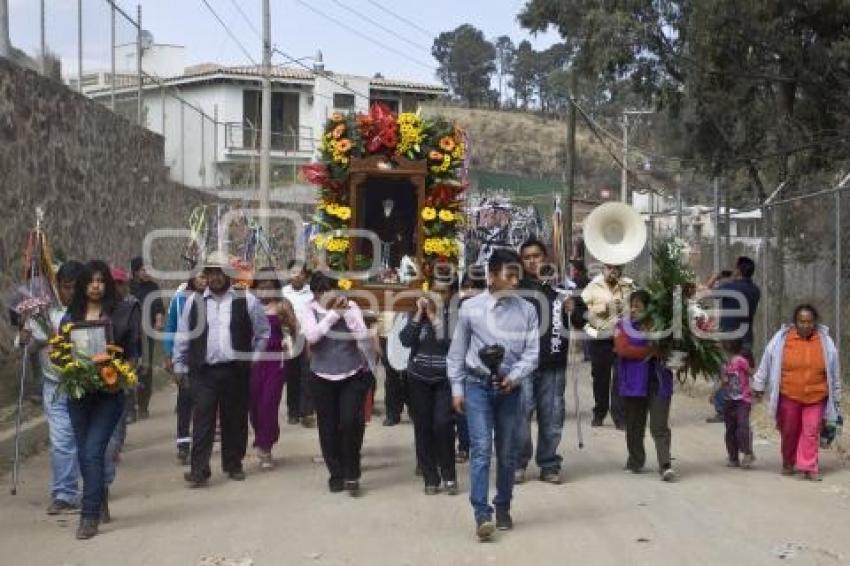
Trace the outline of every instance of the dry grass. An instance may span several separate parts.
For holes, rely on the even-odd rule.
[[[559,174],[563,171],[567,130],[565,122],[528,113],[479,109],[473,109],[434,105],[424,107],[423,111],[426,116],[434,117],[441,116],[458,123],[467,130],[472,141],[473,166],[486,170],[509,172],[534,176],[544,174]],[[601,173],[609,176],[617,171],[617,165],[596,138],[580,123],[576,135],[580,177],[594,177]]]

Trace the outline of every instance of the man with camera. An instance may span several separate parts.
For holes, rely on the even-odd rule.
[[[514,435],[520,417],[519,390],[523,380],[528,379],[537,366],[539,348],[537,315],[533,306],[516,293],[521,273],[521,260],[514,251],[497,248],[488,261],[488,290],[464,302],[460,309],[447,360],[447,372],[451,382],[453,407],[457,412],[466,414],[470,438],[470,501],[473,507],[477,534],[480,541],[490,540],[496,529],[509,530],[514,526],[510,512],[515,466],[512,447]],[[494,509],[488,504],[490,463],[494,442],[496,447],[497,472],[496,476],[497,492],[494,500],[496,523],[492,520]]]

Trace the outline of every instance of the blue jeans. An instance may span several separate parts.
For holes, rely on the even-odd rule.
[[[117,474],[117,467],[126,436],[127,426],[127,419],[130,408],[130,403],[125,401],[120,418],[109,440],[104,458],[104,483],[106,487],[111,486]]]
[[[717,415],[722,417],[725,413],[726,400],[725,393],[723,388],[718,388],[715,392],[713,396],[713,405]]]
[[[124,391],[113,394],[101,392],[89,393],[79,400],[68,399],[68,411],[75,435],[78,451],[79,466],[83,481],[83,492],[81,510],[81,518],[98,519],[104,494],[105,480],[105,469],[104,462],[107,445],[123,412],[125,401]]]
[[[57,391],[58,383],[44,378],[42,391],[43,401],[43,409],[49,426],[50,457],[52,470],[51,491],[52,499],[74,504],[78,502],[79,496],[78,481],[79,471],[74,431],[69,417],[67,396]]]
[[[520,421],[515,429],[514,446],[514,459],[517,469],[526,469],[534,451],[531,435],[531,414],[536,410],[538,429],[536,463],[541,472],[557,473],[561,470],[562,458],[557,452],[561,440],[565,417],[566,368],[545,368],[536,370],[522,385],[521,398]]]
[[[476,520],[492,517],[493,509],[488,503],[490,464],[494,441],[496,449],[496,463],[497,467],[496,480],[497,494],[493,501],[495,508],[500,511],[506,511],[510,509],[514,477],[514,467],[512,445],[514,432],[519,416],[520,391],[515,390],[508,394],[500,393],[481,383],[467,379],[465,387],[465,407],[470,439],[470,501],[473,507]]]

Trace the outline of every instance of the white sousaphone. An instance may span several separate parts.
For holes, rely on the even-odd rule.
[[[638,212],[630,205],[619,202],[607,202],[595,208],[585,219],[583,227],[583,235],[585,247],[590,254],[602,263],[609,265],[624,265],[632,261],[639,256],[645,245],[647,237],[647,231],[643,220]]]

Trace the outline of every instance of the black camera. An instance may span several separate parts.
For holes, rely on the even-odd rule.
[[[501,383],[498,373],[499,368],[504,360],[505,350],[503,346],[499,345],[488,345],[481,348],[478,353],[480,359],[490,372],[490,382],[493,387],[498,387]]]

